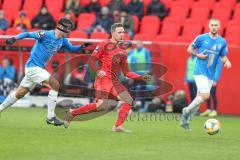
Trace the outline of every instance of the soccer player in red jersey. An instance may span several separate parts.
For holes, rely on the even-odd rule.
[[[151,76],[147,74],[145,75],[139,75],[133,72],[129,71],[127,60],[127,51],[121,45],[123,41],[125,32],[122,23],[116,23],[111,26],[111,30],[112,38],[108,40],[102,42],[96,47],[91,56],[89,62],[90,67],[96,72],[96,77],[94,85],[95,91],[95,96],[97,100],[97,103],[91,103],[80,107],[75,109],[70,109],[69,112],[65,118],[65,127],[67,128],[70,122],[74,117],[79,115],[93,112],[102,111],[112,106],[117,106],[119,103],[121,106],[118,112],[118,117],[115,124],[112,129],[112,131],[119,132],[124,132],[129,131],[122,126],[127,117],[132,105],[133,105],[134,101],[127,89],[123,86],[118,78],[118,74],[122,71],[125,76],[129,78],[136,79],[141,79],[145,81],[151,81]]]

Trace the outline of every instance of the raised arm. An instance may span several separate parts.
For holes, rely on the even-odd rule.
[[[19,34],[14,37],[12,37],[6,40],[6,44],[8,45],[12,45],[16,40],[27,38],[32,38],[38,40],[45,36],[45,32],[43,31],[39,31],[35,32],[24,32]]]

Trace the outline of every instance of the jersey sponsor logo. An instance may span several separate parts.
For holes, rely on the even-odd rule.
[[[215,45],[211,47],[211,50],[215,51],[217,48],[216,43]]]

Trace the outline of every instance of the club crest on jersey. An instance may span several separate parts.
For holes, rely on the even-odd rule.
[[[38,31],[37,33],[39,38],[42,38],[45,34],[45,32],[43,31]]]
[[[217,49],[220,50],[222,46],[221,44],[217,44]]]
[[[95,50],[94,48],[94,52],[98,52],[99,48],[99,46],[96,46]]]

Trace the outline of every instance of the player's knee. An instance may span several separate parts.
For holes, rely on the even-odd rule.
[[[205,93],[201,95],[204,101],[208,100],[210,97],[210,93]]]
[[[52,79],[50,82],[50,85],[51,89],[56,90],[54,91],[59,91],[60,85],[60,84],[56,79]]]
[[[125,100],[125,103],[129,104],[130,106],[134,106],[134,101],[132,97],[129,97],[129,98]]]
[[[24,97],[28,91],[27,89],[19,89],[15,94],[16,98],[19,99]]]

